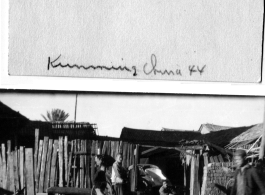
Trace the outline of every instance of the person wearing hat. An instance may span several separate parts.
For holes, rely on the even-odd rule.
[[[249,165],[246,160],[246,151],[242,149],[235,151],[233,158],[236,168],[235,174],[234,175],[234,179],[235,181],[231,191],[231,195],[256,195],[260,191],[262,195],[265,195],[265,189],[263,183],[260,178],[257,172],[256,168]]]

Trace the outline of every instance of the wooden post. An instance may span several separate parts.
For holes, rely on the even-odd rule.
[[[187,182],[186,169],[186,159],[183,166],[184,170],[184,195],[186,195]],[[186,157],[185,156],[185,158],[186,158]]]
[[[80,188],[84,188],[84,155],[80,155]],[[81,140],[81,144],[80,151],[84,151],[83,148],[84,148],[83,143],[84,145],[83,140]]]
[[[18,174],[19,176],[19,172],[18,167],[19,169],[18,162],[18,150],[14,150],[16,151],[13,151],[13,162],[14,178],[14,189],[15,191],[20,189],[19,184],[19,179]]]
[[[124,142],[123,147],[123,152],[122,150],[123,157],[122,166],[126,168],[126,166],[127,158],[126,160],[127,154],[127,149],[128,143],[126,142]]]
[[[76,154],[74,154],[73,167],[73,174],[72,187],[74,187],[76,182],[75,183],[76,177]],[[73,149],[74,153],[77,152],[76,142],[78,141],[75,140],[73,141],[74,147]]]
[[[43,140],[41,140],[40,139],[39,144],[38,159],[36,172],[35,175],[35,191],[37,194],[39,187],[39,178],[41,166],[41,162],[43,149]]]
[[[92,184],[94,184],[93,180],[95,172],[95,141],[92,141],[91,154],[91,176]]]
[[[25,194],[30,195],[35,195],[34,188],[34,183],[33,166],[33,152],[31,148],[26,148],[25,151],[25,173],[26,185],[27,193]]]
[[[48,139],[49,141],[48,137],[44,137],[43,150],[43,152],[41,162],[40,176],[39,183],[39,187],[38,191],[39,193],[43,193],[44,187],[44,183],[45,171],[46,161],[48,146]]]
[[[195,171],[194,186],[194,195],[199,195],[200,193],[200,187],[198,175],[199,173],[199,168],[200,154],[197,154],[196,160],[195,163]]]
[[[44,184],[44,192],[47,192],[48,186],[49,188],[50,176],[51,165],[52,153],[53,143],[53,139],[49,139],[48,151],[47,156],[45,175]]]
[[[90,189],[91,189],[91,184],[90,169],[90,155],[87,156],[86,169],[87,184],[87,188]],[[91,150],[91,141],[89,140],[87,140],[87,144],[86,146],[87,152]]]
[[[265,145],[265,100],[264,102],[264,109],[263,124],[263,131],[262,135],[263,133],[261,144],[260,146],[259,159],[263,160],[264,156],[264,151],[265,147],[264,149]]]
[[[134,177],[135,187],[135,191],[139,190],[138,189],[138,184],[137,186],[138,182],[138,167],[137,167],[139,160],[139,146],[137,143],[135,151],[135,157],[134,168],[134,172],[135,176]]]
[[[39,140],[39,129],[35,129],[35,139],[34,154],[34,173],[35,177],[37,176],[36,173],[37,173],[37,169],[38,155]]]
[[[63,187],[63,137],[59,137],[59,187]]]
[[[207,186],[207,182],[208,166],[208,152],[204,152],[203,154],[204,160],[203,177],[203,178],[201,190],[201,195],[205,195],[206,190]]]
[[[3,188],[6,189],[7,185],[7,174],[6,159],[6,155],[5,144],[2,144],[1,148],[2,150],[2,163],[3,161],[2,165],[3,181]]]
[[[51,165],[50,180],[50,185],[48,186],[53,187],[55,184],[55,176],[56,168],[57,156],[58,144],[58,140],[54,140],[53,149],[52,160]]]
[[[67,182],[68,176],[68,165],[67,167],[68,161],[68,138],[69,137],[65,136],[64,143],[64,158],[65,164],[64,162],[65,166],[65,182]]]
[[[190,179],[190,195],[194,195],[194,186],[195,172],[195,167],[196,157],[193,157],[192,155],[191,160],[191,164]]]
[[[24,187],[24,147],[22,146],[20,146],[20,155],[19,162],[20,160],[19,165],[20,169],[19,167],[20,177],[20,189],[23,189]]]
[[[13,172],[13,160],[11,152],[11,142],[9,139],[7,142],[7,187],[6,189],[11,191],[11,184],[12,186],[11,181],[12,183],[11,179],[12,181],[11,176],[12,178],[11,173],[12,172]],[[12,161],[12,165],[11,163]],[[12,167],[12,171],[11,170]]]
[[[71,172],[72,160],[74,146],[74,142],[72,139],[71,143],[71,147],[69,157],[68,167],[68,171],[66,172],[68,172],[67,183],[67,187],[69,187],[70,181]]]

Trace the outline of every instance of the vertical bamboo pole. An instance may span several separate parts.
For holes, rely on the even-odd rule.
[[[138,189],[138,184],[137,186],[138,182],[138,167],[137,167],[139,160],[139,146],[137,143],[135,151],[135,155],[134,170],[134,176],[135,190],[136,192]]]
[[[34,173],[35,177],[37,176],[36,173],[37,173],[37,169],[38,155],[39,140],[39,129],[35,129],[35,139],[34,154]]]
[[[64,153],[65,167],[65,182],[67,182],[68,176],[68,165],[67,167],[68,161],[68,138],[69,137],[65,136],[64,143]]]
[[[63,187],[63,137],[59,137],[59,187]]]
[[[2,144],[1,149],[2,147],[2,160],[3,164],[2,162],[3,168],[2,166],[3,180],[3,188],[6,189],[7,185],[7,174],[6,159],[6,155],[5,144]]]
[[[20,153],[19,164],[20,180],[20,189],[23,189],[24,187],[24,180],[25,182],[24,177],[24,147],[22,146],[20,146]]]

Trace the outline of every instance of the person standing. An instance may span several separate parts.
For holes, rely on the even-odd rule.
[[[115,162],[113,164],[112,168],[112,172],[111,179],[112,183],[115,193],[115,195],[125,195],[125,188],[126,176],[126,172],[125,168],[122,167],[122,162],[123,158],[121,153],[118,153],[116,156]]]
[[[236,168],[236,170],[234,174],[234,184],[231,190],[231,195],[254,195],[258,194],[258,189],[262,193],[260,194],[265,195],[265,189],[263,183],[260,178],[256,168],[249,165],[246,160],[246,151],[241,149],[240,150],[236,150],[236,151],[233,158]]]
[[[93,181],[93,187],[92,194],[95,195],[103,195],[107,194],[105,192],[107,187],[106,174],[106,169],[105,165],[104,156],[100,155],[96,155],[95,160],[97,166],[97,170],[94,176]]]

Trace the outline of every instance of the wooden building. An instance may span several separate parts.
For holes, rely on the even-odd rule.
[[[135,129],[124,127],[121,133],[120,139],[135,144],[139,144],[139,153],[140,163],[147,163],[157,165],[171,182],[177,187],[179,194],[188,194],[192,195],[205,194],[205,195],[217,192],[219,189],[212,185],[213,182],[225,186],[225,183],[230,179],[223,174],[224,173],[209,174],[209,170],[213,172],[217,172],[222,171],[221,166],[230,166],[232,157],[232,151],[223,148],[224,146],[230,143],[230,141],[247,130],[247,128],[232,128],[224,130],[215,131],[205,134],[203,134],[199,131],[174,130],[165,128],[161,131]]]

